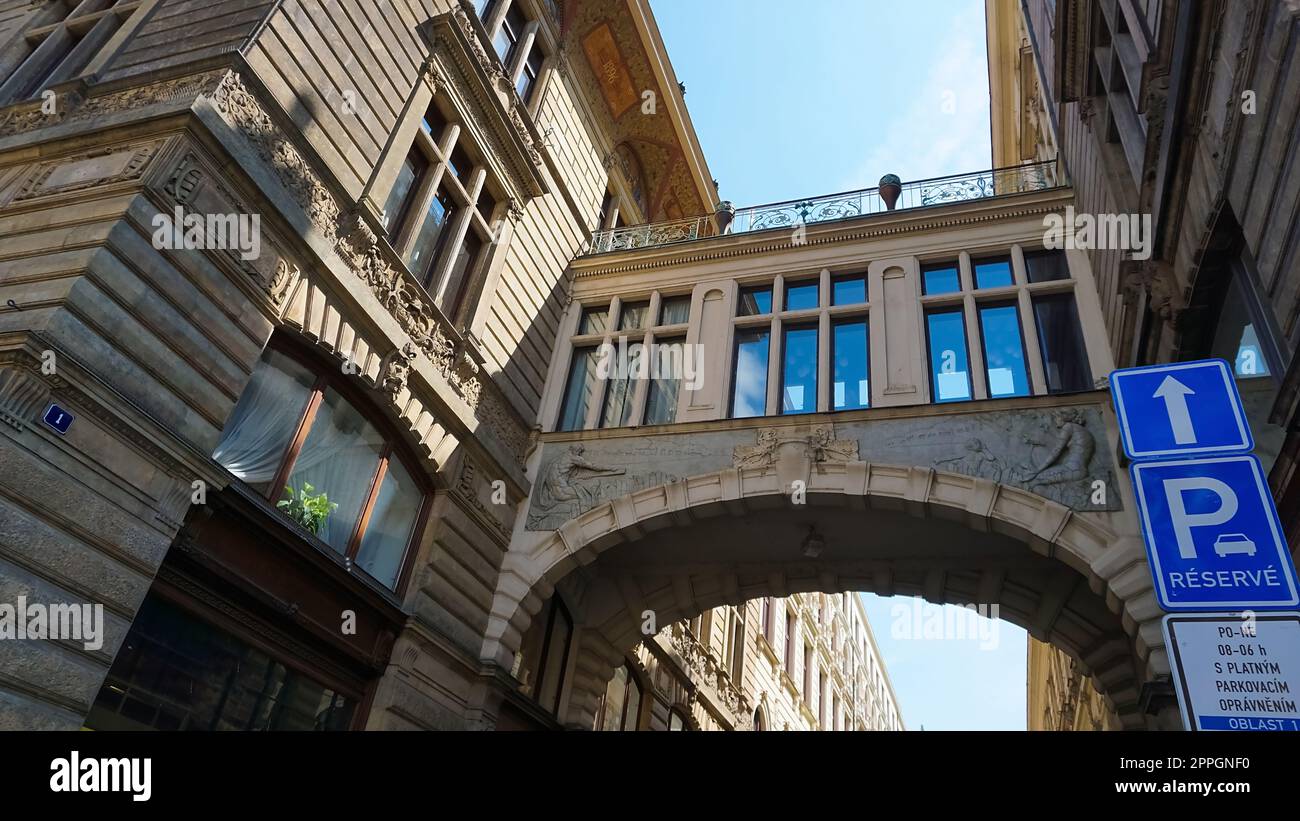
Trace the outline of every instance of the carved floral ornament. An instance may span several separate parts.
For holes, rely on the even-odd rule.
[[[483,392],[477,365],[461,338],[445,321],[415,279],[388,259],[391,255],[358,210],[345,211],[293,144],[286,138],[236,71],[226,75],[211,97],[216,110],[242,132],[259,157],[271,167],[278,181],[303,209],[315,229],[330,242],[339,258],[366,284],[380,303],[397,321],[410,340],[400,351],[414,350],[425,357],[513,457],[522,462],[529,435],[504,402],[494,392]],[[404,363],[391,355],[385,369],[405,368],[404,374],[385,373],[378,386],[387,393],[399,379],[404,388],[412,359],[404,355]],[[279,271],[271,290],[282,298],[295,276],[286,266],[283,277]]]

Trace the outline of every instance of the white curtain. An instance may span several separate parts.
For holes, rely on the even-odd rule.
[[[246,483],[264,489],[275,476],[308,398],[313,379],[310,373],[299,364],[272,350],[256,369],[224,429],[222,437],[212,457]]]
[[[326,493],[329,502],[339,505],[329,515],[316,535],[340,552],[344,552],[371,484],[383,444],[383,436],[345,400],[332,390],[327,390],[288,481],[296,496],[307,484],[313,485],[312,495]]]

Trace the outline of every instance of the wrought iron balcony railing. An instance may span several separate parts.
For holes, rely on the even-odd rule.
[[[1058,172],[1056,160],[902,183],[891,191],[887,185],[883,198],[879,187],[737,209],[729,224],[720,232],[718,224],[726,222],[724,213],[651,224],[623,227],[596,232],[592,238],[590,254],[649,248],[725,234],[749,233],[771,230],[791,230],[800,226],[855,218],[872,214],[937,206],[959,202],[1055,188],[1066,183]],[[897,198],[891,206],[887,200],[891,194]]]

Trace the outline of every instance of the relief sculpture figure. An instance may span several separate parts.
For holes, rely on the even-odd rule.
[[[625,469],[594,464],[584,456],[585,448],[582,444],[574,444],[552,462],[545,472],[539,484],[538,493],[532,507],[544,514],[564,504],[578,510],[590,508],[596,501],[594,494],[584,485],[584,480],[599,476],[624,475]]]
[[[1038,464],[1025,473],[1024,482],[1039,485],[1063,483],[1087,478],[1089,465],[1095,449],[1095,439],[1083,424],[1084,420],[1077,409],[1067,408],[1052,413],[1052,419],[1058,431],[1054,440],[1044,444],[1025,436],[1024,441],[1028,444],[1047,445],[1048,451]]]
[[[964,445],[965,453],[960,456],[936,461],[935,466],[943,466],[948,470],[970,476],[1001,482],[1004,470],[1001,460],[989,451],[980,438],[969,438]]]

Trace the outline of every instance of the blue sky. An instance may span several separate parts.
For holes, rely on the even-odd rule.
[[[991,168],[983,0],[709,0],[652,0],[652,7],[679,80],[687,85],[686,101],[706,157],[723,196],[740,207],[874,186],[882,174],[895,173],[905,181]],[[909,729],[1023,729],[1025,725],[1025,633],[1001,621],[996,649],[982,649],[976,640],[915,640],[893,637],[891,609],[899,599],[863,596]]]

